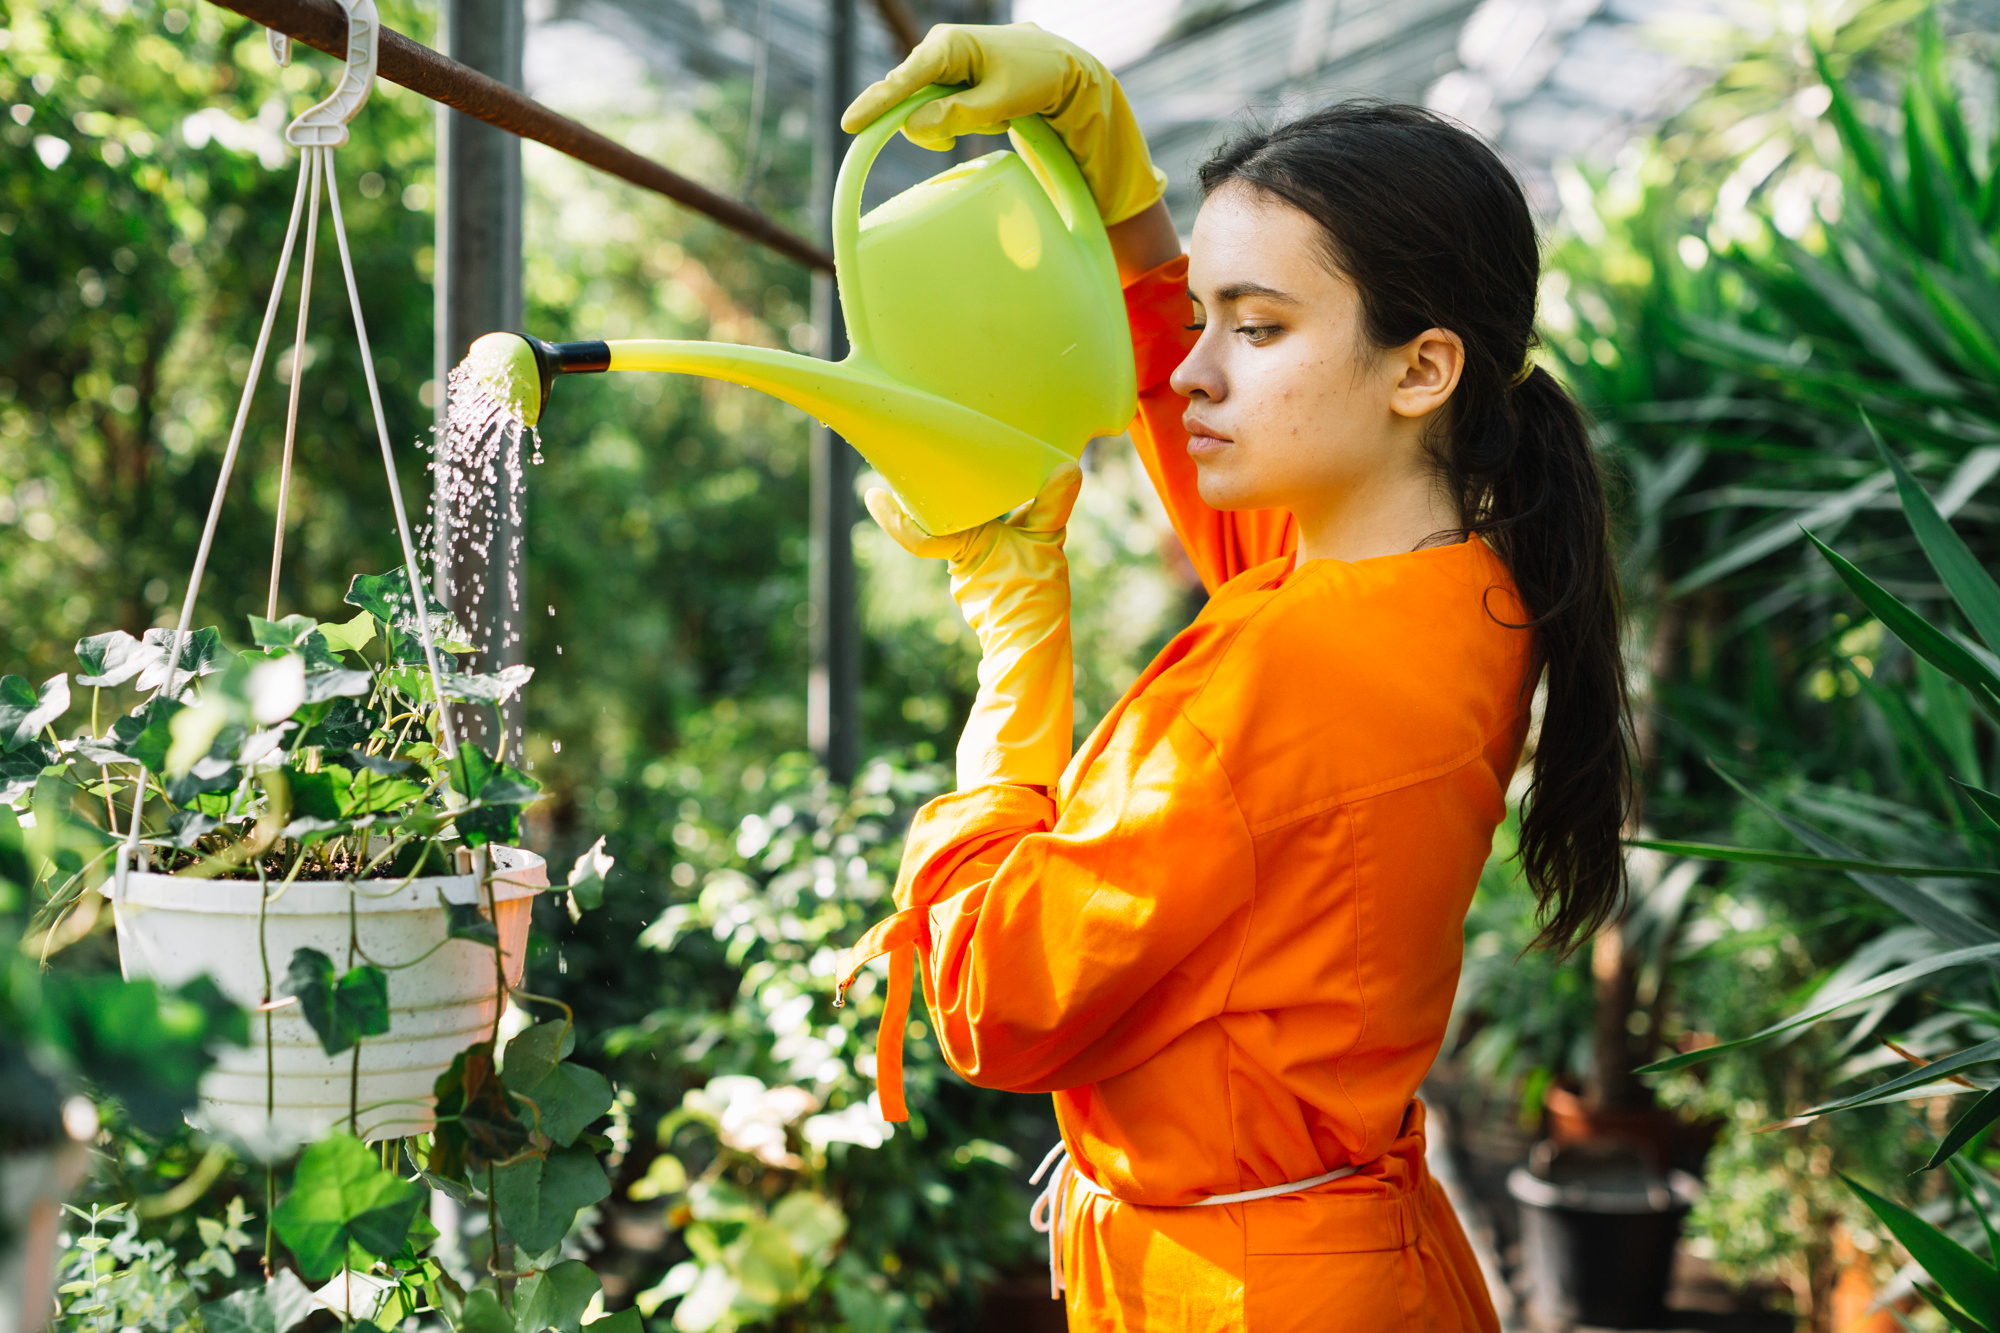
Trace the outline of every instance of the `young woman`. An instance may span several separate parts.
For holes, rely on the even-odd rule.
[[[1185,258],[1118,86],[1092,58],[1031,26],[940,29],[848,112],[852,130],[927,82],[972,85],[910,118],[909,135],[930,147],[1030,112],[1045,114],[1078,157],[1111,230],[1124,274],[1142,398],[1132,436],[1211,598],[1069,760],[1068,584],[1060,540],[1079,477],[1065,471],[1019,514],[949,538],[926,538],[885,491],[869,507],[909,549],[950,560],[954,591],[982,642],[981,688],[959,755],[959,791],[930,803],[913,823],[896,893],[899,908],[853,955],[892,954],[879,1070],[886,1113],[901,1114],[898,1044],[911,971],[919,965],[935,1031],[951,1067],[980,1086],[1053,1093],[1068,1157],[1038,1209],[1077,1329],[1446,1330],[1498,1328],[1477,1266],[1424,1161],[1424,1110],[1412,1097],[1439,1049],[1459,971],[1464,916],[1527,737],[1537,683],[1546,688],[1521,825],[1520,860],[1545,909],[1545,942],[1572,946],[1616,906],[1624,885],[1618,839],[1631,802],[1615,585],[1601,482],[1578,410],[1555,379],[1529,362],[1538,271],[1536,235],[1520,188],[1490,149],[1465,131],[1411,106],[1346,103],[1227,145],[1201,170],[1203,205]]]

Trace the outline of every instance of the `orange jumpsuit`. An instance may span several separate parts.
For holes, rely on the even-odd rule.
[[[1315,561],[1294,569],[1289,514],[1215,512],[1199,499],[1169,375],[1190,346],[1184,258],[1137,279],[1127,291],[1142,396],[1132,435],[1212,600],[1104,717],[1054,792],[985,785],[933,800],[912,823],[895,898],[900,909],[855,955],[893,948],[889,997],[897,1010],[914,960],[947,1062],[977,1086],[1051,1093],[1073,1164],[1114,1198],[1071,1187],[1060,1207],[1070,1327],[1082,1330],[1496,1331],[1483,1279],[1456,1220],[1424,1165],[1423,1110],[1411,1100],[1439,1049],[1459,972],[1464,917],[1523,744],[1531,685],[1531,643],[1507,570],[1479,539],[1359,562]],[[1356,1162],[1359,1173],[1302,1193],[1224,1206],[1169,1206],[1308,1178]],[[885,1109],[900,1111],[900,1013],[886,1014],[880,1062]]]

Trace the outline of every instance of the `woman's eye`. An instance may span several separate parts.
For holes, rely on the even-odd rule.
[[[1185,330],[1199,333],[1205,331],[1206,324],[1202,322],[1194,322],[1182,326]]]
[[[1241,325],[1234,330],[1253,345],[1260,345],[1266,342],[1279,331],[1278,326],[1272,325]]]

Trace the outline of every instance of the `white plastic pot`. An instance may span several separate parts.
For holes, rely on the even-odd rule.
[[[206,973],[229,998],[252,1011],[250,1047],[222,1047],[217,1064],[203,1080],[198,1123],[263,1155],[277,1155],[349,1121],[351,1092],[360,1137],[377,1140],[427,1132],[433,1125],[435,1081],[460,1051],[491,1034],[501,1004],[492,946],[448,937],[447,903],[484,903],[476,875],[432,876],[408,881],[294,881],[269,906],[259,949],[260,886],[256,881],[183,878],[137,870],[129,875],[121,901],[109,879],[101,890],[112,898],[124,976],[177,986]],[[284,978],[296,949],[317,948],[343,973],[349,965],[350,903],[361,955],[388,970],[390,1031],[360,1042],[357,1088],[353,1049],[329,1058],[296,1003],[270,1010],[271,1056],[267,1064],[264,968],[268,960],[273,997],[285,999]],[[494,847],[492,891],[508,986],[521,982],[533,898],[547,886],[545,861],[531,852]]]

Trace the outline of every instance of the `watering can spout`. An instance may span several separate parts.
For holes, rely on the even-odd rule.
[[[905,503],[920,525],[933,534],[953,532],[985,522],[1036,492],[1052,470],[1070,455],[992,416],[915,387],[858,360],[833,363],[765,348],[694,341],[634,340],[608,343],[610,369],[675,372],[728,381],[764,392],[801,409],[854,445]]]
[[[521,334],[491,334],[474,344],[467,366],[474,379],[520,421],[537,422],[558,374],[618,370],[687,373],[752,387],[802,409],[847,439],[884,478],[923,528],[938,535],[984,523],[1035,495],[1052,470],[1080,454],[1090,438],[1123,430],[1136,408],[1135,375],[1115,264],[1089,189],[1061,143],[1037,116],[1016,121],[1009,132],[1034,165],[1007,151],[956,165],[861,216],[862,183],[883,144],[915,108],[952,90],[935,85],[919,92],[859,134],[836,181],[833,234],[839,292],[854,350],[843,362],[831,363],[768,348],[689,341],[547,342]]]
[[[472,344],[464,364],[476,383],[526,426],[537,424],[551,392],[556,375],[603,372],[610,368],[608,345],[602,341],[551,343],[524,333],[497,332],[482,336]]]

